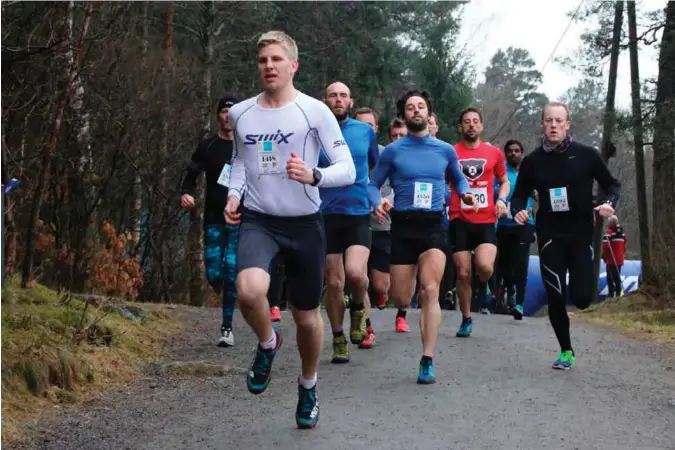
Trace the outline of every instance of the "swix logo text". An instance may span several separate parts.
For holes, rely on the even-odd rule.
[[[288,140],[294,133],[284,133],[280,130],[276,130],[278,132],[269,134],[265,133],[261,134],[245,134],[244,144],[256,144],[257,142],[268,141],[276,141],[278,145],[282,143],[291,144]]]

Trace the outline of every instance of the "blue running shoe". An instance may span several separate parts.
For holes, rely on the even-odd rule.
[[[298,387],[298,402],[296,412],[296,423],[299,429],[308,429],[313,428],[317,425],[319,418],[319,406],[316,383],[312,389],[307,389],[299,384]]]
[[[513,316],[515,320],[522,320],[524,315],[523,305],[516,305],[513,309]]]
[[[417,380],[417,384],[433,384],[436,382],[435,378],[435,374],[434,370],[433,361],[429,360],[421,360],[419,366],[418,376]]]
[[[462,322],[458,331],[456,334],[457,337],[469,337],[472,331],[472,318],[470,317],[468,318],[463,318]]]
[[[269,384],[271,377],[272,364],[275,356],[282,344],[282,338],[278,331],[273,331],[276,334],[277,342],[276,348],[269,350],[265,350],[258,344],[254,360],[249,371],[247,378],[247,386],[249,391],[254,394],[259,394],[265,391]]]

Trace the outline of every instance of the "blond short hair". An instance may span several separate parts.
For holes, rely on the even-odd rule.
[[[293,38],[281,31],[268,31],[260,36],[257,42],[257,49],[259,50],[270,44],[277,44],[282,46],[285,50],[290,60],[298,60],[298,50],[297,45]]]
[[[567,119],[569,122],[571,119],[571,115],[569,107],[566,103],[560,102],[554,101],[556,102],[549,102],[542,110],[541,116],[541,120],[544,120],[544,114],[546,109],[550,107],[561,107],[566,111]]]

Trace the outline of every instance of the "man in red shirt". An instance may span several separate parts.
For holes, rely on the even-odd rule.
[[[472,292],[471,281],[471,252],[474,251],[475,265],[481,285],[484,290],[494,270],[494,265],[497,251],[495,225],[498,218],[507,215],[506,199],[510,190],[509,180],[506,172],[505,159],[499,148],[480,140],[480,135],[483,130],[482,117],[479,109],[468,107],[461,113],[458,126],[462,138],[454,147],[457,153],[460,167],[477,201],[473,206],[465,205],[453,190],[451,195],[450,206],[450,237],[454,263],[457,269],[457,285],[456,289],[463,317],[462,323],[457,333],[457,337],[469,337],[472,330],[471,305]],[[495,176],[500,184],[497,200],[494,199],[494,186]],[[481,297],[487,296],[485,291]]]
[[[621,295],[623,290],[621,278],[621,269],[624,264],[627,240],[626,235],[621,226],[616,215],[612,215],[608,220],[608,226],[603,237],[602,246],[602,258],[606,265],[606,272],[608,291],[607,298],[617,297]]]

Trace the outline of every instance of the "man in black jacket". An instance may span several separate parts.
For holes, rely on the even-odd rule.
[[[568,135],[570,124],[569,108],[565,104],[554,102],[546,106],[542,113],[542,125],[544,132],[541,146],[523,159],[511,203],[511,214],[519,225],[525,224],[530,216],[525,203],[535,189],[539,196],[539,207],[536,217],[536,230],[538,239],[540,266],[543,281],[547,290],[550,320],[561,348],[561,353],[553,365],[554,369],[570,369],[575,363],[575,355],[571,343],[566,305],[567,277],[569,272],[569,289],[572,302],[580,309],[585,309],[590,305],[595,287],[592,244],[595,214],[605,218],[613,214],[620,195],[620,183],[611,174],[596,149],[574,141]],[[593,181],[598,181],[608,196],[595,207],[593,201]]]

